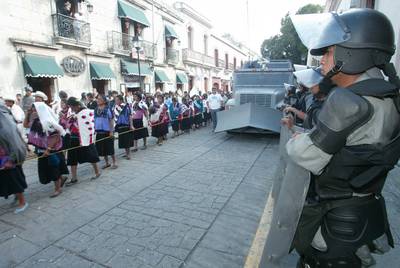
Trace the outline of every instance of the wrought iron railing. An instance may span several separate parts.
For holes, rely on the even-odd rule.
[[[84,21],[78,20],[72,17],[67,16],[60,14],[52,14],[53,19],[54,33],[55,37],[60,38],[64,40],[69,40],[73,43],[79,43],[83,44],[90,45],[91,41],[91,36],[90,23]]]
[[[214,66],[214,58],[193,50],[189,49],[184,49],[182,53],[184,62],[185,61],[187,61],[191,62],[205,65],[210,66]]]
[[[123,54],[128,54],[132,52],[133,44],[132,40],[134,36],[114,31],[108,33],[108,44],[110,52],[115,52]],[[143,48],[140,52],[140,56],[149,59],[153,59],[153,60],[157,58],[157,54],[156,45],[152,43],[147,41],[141,40],[139,45]]]
[[[179,51],[175,49],[171,48],[166,48],[165,51],[166,59],[166,63],[174,65],[177,65],[179,61]]]

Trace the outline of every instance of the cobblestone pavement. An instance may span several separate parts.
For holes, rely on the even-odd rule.
[[[0,200],[0,267],[211,267],[243,267],[269,193],[278,158],[278,138],[271,136],[258,136],[214,134],[206,128],[167,141],[163,146],[156,146],[152,138],[148,150],[135,152],[131,161],[118,158],[119,169],[105,171],[97,181],[87,179],[93,174],[89,165],[82,165],[79,169],[80,183],[65,189],[62,195],[53,200],[48,197],[52,191],[52,185],[43,186],[38,183],[35,161],[27,162],[24,167],[29,185],[27,197],[31,207],[21,215],[14,215],[9,200]],[[390,180],[386,189],[389,212],[396,241],[399,241],[400,213],[399,198],[400,180]],[[400,262],[397,248],[382,263],[395,267]],[[287,267],[292,267],[296,256],[292,255],[287,259]],[[400,171],[395,170],[392,177],[398,178]]]

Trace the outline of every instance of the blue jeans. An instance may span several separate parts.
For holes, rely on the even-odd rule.
[[[214,131],[217,125],[217,112],[221,111],[218,109],[210,109],[211,118],[213,127],[213,129]]]

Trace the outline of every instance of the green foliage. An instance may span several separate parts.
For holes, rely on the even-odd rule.
[[[264,40],[261,46],[261,53],[264,58],[277,59],[290,59],[293,63],[298,64],[305,64],[307,55],[307,49],[301,42],[290,19],[289,12],[281,20],[281,24],[280,33],[268,39]],[[319,13],[323,12],[323,7],[319,5],[309,4],[302,7],[295,14],[306,14]]]

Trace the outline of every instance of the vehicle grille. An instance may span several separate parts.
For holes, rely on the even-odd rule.
[[[240,104],[250,103],[254,103],[261,106],[265,106],[271,108],[272,104],[272,96],[269,94],[241,94],[240,97]]]

